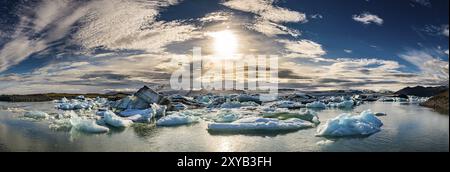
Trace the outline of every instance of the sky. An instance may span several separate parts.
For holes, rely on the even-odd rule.
[[[448,85],[449,35],[449,0],[239,0],[55,0],[0,0],[0,94],[21,94],[59,92],[76,93],[120,91],[133,91],[145,85],[154,86],[167,85],[176,65],[175,61],[192,53],[193,47],[200,47],[206,56],[222,53],[256,54],[279,55],[279,87],[306,90],[361,89],[384,90],[397,90],[403,87],[420,85],[429,86]]]

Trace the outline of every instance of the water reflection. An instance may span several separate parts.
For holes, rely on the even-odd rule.
[[[449,141],[449,115],[441,115],[429,109],[413,105],[407,105],[388,103],[375,103],[365,104],[354,109],[350,112],[338,109],[327,109],[319,112],[320,119],[323,123],[327,120],[335,117],[341,113],[350,113],[357,114],[365,110],[370,109],[375,112],[386,112],[388,116],[378,117],[385,123],[380,132],[368,137],[358,138],[330,138],[315,137],[316,132],[315,128],[283,133],[212,133],[207,131],[207,121],[187,126],[171,127],[160,127],[143,125],[121,130],[113,130],[109,133],[96,135],[79,133],[75,131],[52,131],[45,122],[28,121],[19,119],[20,114],[15,114],[0,109],[0,151],[113,151],[138,151],[151,152],[156,151],[173,152],[200,152],[204,151],[237,152],[261,151],[265,152],[278,151],[288,152],[311,151],[329,151],[333,152],[352,151],[365,151],[369,152],[386,151],[448,151]],[[13,104],[16,107],[20,106],[30,109],[37,109],[51,112],[53,108],[51,103],[34,103]],[[12,104],[0,103],[4,107],[10,107]]]

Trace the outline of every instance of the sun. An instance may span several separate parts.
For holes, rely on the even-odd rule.
[[[237,37],[235,33],[233,31],[227,30],[223,30],[225,31],[214,32],[208,33],[206,34],[214,39],[214,46],[213,44],[214,50],[214,59],[219,60],[227,60],[236,59],[237,57],[238,50],[239,46],[239,42]]]

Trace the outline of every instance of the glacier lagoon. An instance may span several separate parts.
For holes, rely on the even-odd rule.
[[[48,122],[39,120],[31,120],[21,118],[26,111],[41,111],[49,113],[58,113],[52,102],[28,103],[12,103],[0,102],[0,142],[0,151],[19,151],[82,152],[237,152],[422,152],[426,151],[439,152],[449,152],[449,116],[440,114],[430,109],[413,104],[408,104],[384,102],[369,102],[348,110],[329,108],[317,111],[322,126],[327,120],[334,118],[343,113],[358,114],[370,108],[374,112],[382,112],[388,115],[378,117],[383,123],[381,131],[367,137],[354,137],[332,138],[317,137],[317,128],[310,128],[289,132],[241,133],[214,133],[208,132],[208,122],[201,120],[197,123],[183,126],[165,127],[150,125],[120,129],[111,129],[109,133],[99,134],[88,134],[76,131],[56,131],[49,128]]]

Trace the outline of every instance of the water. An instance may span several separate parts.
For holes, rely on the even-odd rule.
[[[316,143],[327,139],[315,136],[316,128],[289,133],[280,133],[244,135],[211,135],[206,129],[208,124],[204,122],[195,125],[168,128],[150,127],[143,129],[130,128],[99,135],[85,134],[77,132],[59,132],[50,130],[46,121],[33,121],[20,119],[21,113],[12,113],[1,109],[8,107],[18,107],[28,110],[41,110],[47,112],[55,112],[52,102],[38,103],[0,103],[0,146],[0,151],[80,151],[121,152],[125,151],[154,152],[216,152],[312,152],[348,152],[354,151],[373,152],[426,151],[449,152],[449,116],[437,113],[429,109],[414,105],[404,105],[396,103],[367,103],[349,111],[334,109],[329,109],[319,112],[319,116],[323,122],[344,112],[359,113],[367,109],[371,109],[375,112],[386,112],[389,116],[379,117],[384,123],[382,131],[369,137],[361,138],[347,138],[335,139],[332,143],[321,145]]]

